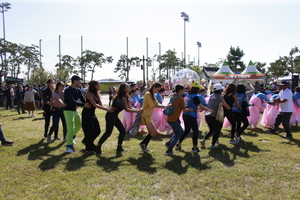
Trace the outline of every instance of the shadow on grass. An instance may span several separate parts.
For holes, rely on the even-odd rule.
[[[47,159],[42,161],[39,165],[38,167],[43,171],[50,170],[50,169],[54,169],[57,164],[61,161],[63,157],[69,154],[65,152],[60,155],[52,155],[48,158]]]
[[[85,160],[89,157],[95,155],[92,153],[83,153],[81,156],[73,158],[70,158],[66,164],[66,165],[65,169],[69,171],[74,171],[79,169],[85,166]],[[61,158],[65,155],[69,153],[66,153],[59,156],[62,157],[57,161],[61,160]]]
[[[42,157],[44,156],[48,156],[49,153],[54,150],[59,149],[62,145],[63,147],[64,143],[59,143],[57,146],[53,147],[49,147],[48,143],[44,143],[45,139],[41,139],[38,143],[34,144],[32,144],[29,146],[22,149],[17,152],[17,156],[19,156],[23,155],[28,154],[28,160],[32,160],[43,159]]]
[[[151,154],[147,152],[143,152],[141,157],[138,158],[138,159],[130,157],[129,159],[128,157],[128,163],[129,161],[132,165],[136,165],[136,166],[139,171],[143,171],[149,173],[149,174],[153,174],[157,172],[157,168],[155,167],[151,167],[152,164],[154,164],[155,159],[153,158]]]
[[[38,118],[35,118],[31,121],[35,121],[44,120],[44,118],[42,117]]]
[[[18,118],[12,119],[13,121],[17,120],[21,120],[29,118],[27,117],[20,117]]]
[[[115,155],[117,156],[110,157],[106,158],[108,157],[97,156],[100,158],[96,163],[99,167],[102,167],[105,172],[108,172],[115,171],[119,170],[119,167],[123,161],[115,161],[113,160],[120,157],[120,155]]]
[[[184,174],[186,173],[188,168],[191,167],[196,169],[200,171],[203,170],[209,169],[212,167],[208,166],[208,163],[203,163],[202,164],[200,155],[197,153],[186,152],[184,157],[179,156],[175,155],[169,156],[173,159],[171,160],[166,162],[166,163],[163,167],[179,175]]]
[[[212,149],[210,150],[209,155],[215,159],[223,163],[225,166],[230,167],[234,166],[235,162],[234,161],[236,160],[237,156],[246,158],[250,158],[249,151],[254,152],[260,153],[261,152],[265,152],[269,150],[263,150],[259,148],[252,142],[247,142],[243,140],[242,140],[232,148],[230,148],[225,145],[220,144],[219,147],[220,148]],[[232,155],[232,158],[229,156]]]

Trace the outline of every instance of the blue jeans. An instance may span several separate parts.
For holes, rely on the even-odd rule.
[[[2,142],[6,141],[1,127],[0,128],[0,139]]]
[[[168,123],[172,128],[174,132],[174,134],[166,144],[167,145],[170,147],[168,149],[167,152],[172,152],[173,149],[176,144],[180,138],[183,134],[183,130],[180,124],[180,120],[179,119],[175,122],[168,122]]]
[[[54,131],[55,133],[54,137],[57,138],[58,136],[59,121],[60,119],[62,120],[63,130],[63,136],[65,139],[67,132],[67,130],[65,118],[63,113],[63,109],[58,109],[60,108],[53,107],[52,110],[52,125],[51,127],[48,135],[51,136]]]

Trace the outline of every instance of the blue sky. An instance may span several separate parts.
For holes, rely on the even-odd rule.
[[[5,12],[6,38],[9,41],[26,45],[39,45],[39,39],[42,39],[42,61],[47,70],[53,70],[55,65],[58,61],[58,35],[61,35],[62,55],[67,54],[76,57],[80,55],[80,37],[83,36],[83,48],[104,53],[108,56],[112,56],[116,62],[121,54],[126,54],[126,36],[129,40],[129,57],[137,56],[141,57],[146,54],[146,37],[149,42],[149,58],[159,53],[159,41],[163,53],[170,49],[174,49],[180,59],[184,50],[183,19],[179,16],[182,11],[189,15],[191,21],[186,23],[186,54],[190,56],[190,62],[195,59],[198,64],[198,50],[197,41],[201,42],[200,55],[200,64],[209,63],[216,63],[221,58],[225,58],[231,46],[235,47],[239,46],[245,53],[243,60],[247,65],[251,59],[254,62],[266,62],[267,66],[281,56],[288,55],[290,49],[296,46],[300,47],[299,35],[300,31],[299,21],[300,17],[300,1],[294,0],[209,0],[150,0],[133,0],[129,1],[123,0],[112,0],[108,1],[96,0],[12,0],[11,10]],[[98,69],[94,77],[98,79],[109,78],[117,78],[117,74],[113,73],[114,64],[104,65],[102,69]],[[141,77],[142,73],[139,68],[131,69],[131,77]],[[154,69],[159,65],[155,62]],[[2,35],[2,25],[0,34]]]

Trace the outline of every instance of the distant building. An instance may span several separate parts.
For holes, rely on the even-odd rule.
[[[211,75],[216,73],[220,68],[216,67],[203,67],[203,68],[200,74],[200,80],[204,79],[208,81],[206,82],[209,82],[211,78]]]
[[[7,76],[5,80],[6,84],[7,85],[8,85],[12,84],[17,85],[24,82],[24,79],[22,79],[14,77]]]

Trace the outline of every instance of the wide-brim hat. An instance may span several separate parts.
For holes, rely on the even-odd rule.
[[[289,82],[285,81],[280,81],[282,82],[278,83],[279,86],[288,85],[286,86],[290,85]]]

